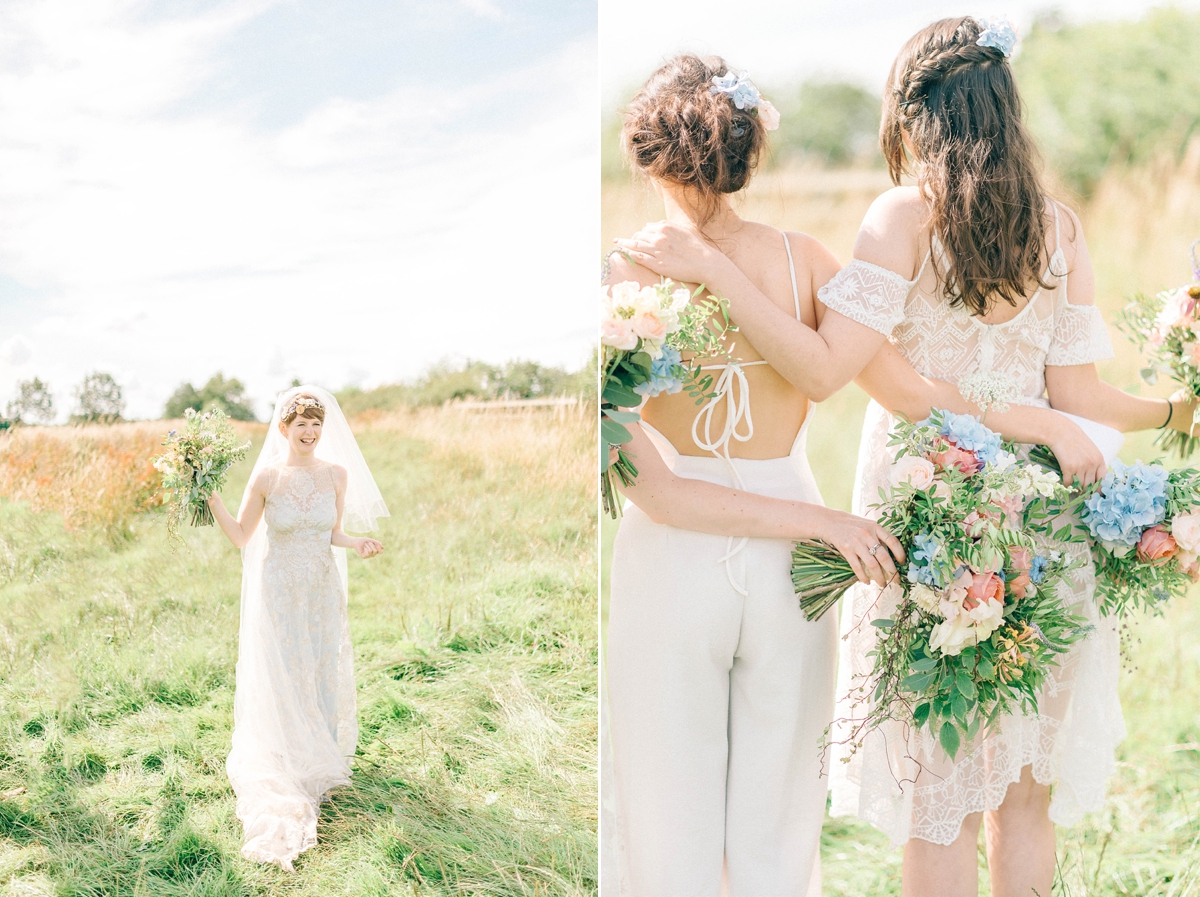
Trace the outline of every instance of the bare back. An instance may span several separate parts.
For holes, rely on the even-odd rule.
[[[728,356],[701,360],[707,375],[725,388],[723,397],[699,405],[687,392],[648,399],[642,409],[642,418],[684,455],[703,456],[713,454],[712,448],[733,421],[733,432],[725,443],[730,458],[767,459],[787,456],[809,412],[809,400],[769,365],[742,332],[727,333],[723,343]],[[734,236],[720,240],[718,246],[769,300],[810,327],[817,328],[810,249],[815,240],[802,234],[784,234],[775,228],[745,221]],[[660,282],[657,275],[614,254],[608,283],[632,280],[647,285]]]

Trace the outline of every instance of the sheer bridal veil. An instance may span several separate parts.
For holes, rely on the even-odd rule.
[[[324,792],[349,780],[348,760],[356,749],[357,731],[352,655],[348,630],[343,623],[338,650],[336,742],[324,722],[308,711],[310,694],[316,683],[294,682],[285,659],[293,648],[284,632],[279,631],[264,603],[263,576],[268,547],[265,518],[242,551],[243,571],[232,745],[226,769],[238,799],[237,814],[245,826],[246,844],[242,852],[249,857],[290,867],[292,858],[315,842],[317,804]],[[315,457],[344,468],[348,475],[342,522],[344,531],[360,533],[374,531],[378,517],[388,516],[387,508],[335,397],[319,387],[304,385],[287,390],[277,400],[263,446],[248,481],[241,506],[249,501],[251,487],[261,470],[286,463],[289,445],[278,427],[283,411],[299,393],[311,395],[324,404],[325,416]],[[347,584],[346,549],[334,548],[333,552],[341,581],[344,602]]]

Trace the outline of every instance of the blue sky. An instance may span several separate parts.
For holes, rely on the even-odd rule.
[[[598,214],[595,2],[535,0],[432,0],[428,2],[233,0],[214,2],[111,0],[6,0],[0,4],[0,405],[12,395],[18,380],[38,376],[51,383],[63,418],[70,409],[72,388],[89,370],[109,370],[125,388],[131,417],[157,416],[170,392],[183,380],[199,383],[218,370],[246,381],[262,412],[273,393],[296,375],[335,388],[354,382],[367,386],[413,376],[440,358],[530,359],[573,367],[583,364],[594,341],[591,299]]]

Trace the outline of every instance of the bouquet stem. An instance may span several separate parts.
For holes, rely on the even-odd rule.
[[[213,526],[215,522],[211,509],[206,502],[192,506],[193,513],[191,523],[192,526]]]
[[[810,622],[820,619],[858,580],[849,564],[837,550],[822,542],[802,542],[795,545],[792,554],[792,581],[803,612]]]

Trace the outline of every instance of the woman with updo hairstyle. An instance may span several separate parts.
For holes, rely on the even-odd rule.
[[[936,21],[909,39],[894,63],[883,100],[881,147],[896,186],[874,201],[857,236],[851,262],[819,290],[820,327],[793,320],[720,245],[671,220],[648,226],[630,239],[617,241],[632,261],[670,279],[701,281],[726,300],[740,331],[782,377],[803,393],[819,401],[855,378],[872,398],[863,427],[854,493],[854,511],[870,517],[892,460],[886,444],[893,412],[919,421],[934,407],[981,415],[955,386],[961,378],[984,372],[1018,396],[1007,411],[989,410],[986,425],[1016,442],[1049,444],[1061,462],[1066,482],[1098,480],[1122,443],[1120,432],[1169,426],[1189,432],[1194,406],[1181,392],[1169,400],[1134,397],[1099,380],[1094,362],[1113,356],[1104,321],[1094,304],[1093,273],[1079,218],[1048,195],[1039,174],[1036,149],[1021,120],[1022,105],[1009,62],[1017,36],[1008,22],[961,17]],[[1116,621],[1100,615],[1095,598],[1095,570],[1085,545],[1071,546],[1080,564],[1060,591],[1061,601],[1095,627],[1049,674],[1035,713],[1010,715],[983,730],[951,760],[928,735],[915,733],[896,720],[862,734],[876,632],[870,621],[886,614],[876,584],[858,584],[847,593],[843,615],[837,710],[832,731],[832,813],[869,820],[904,849],[903,892],[906,897],[966,897],[977,894],[977,834],[984,819],[992,895],[1050,895],[1055,869],[1055,824],[1073,824],[1087,811],[1099,810],[1124,727],[1117,694],[1119,647]],[[916,174],[915,186],[899,186],[904,172]]]
[[[614,545],[606,666],[606,784],[615,795],[615,811],[602,826],[603,849],[621,894],[652,897],[719,893],[723,878],[731,897],[781,897],[820,891],[817,852],[827,793],[817,744],[833,713],[836,625],[833,615],[807,622],[791,589],[790,552],[794,540],[821,538],[843,552],[863,581],[893,577],[902,552],[893,536],[870,520],[824,507],[804,452],[812,402],[764,360],[751,337],[734,333],[719,356],[701,361],[714,380],[716,395],[698,408],[692,396],[666,394],[646,400],[627,450],[638,470]],[[815,239],[739,218],[729,199],[749,182],[779,116],[748,79],[718,58],[674,57],[654,74],[628,107],[622,138],[631,166],[661,196],[667,217],[727,254],[782,316],[814,328],[820,323],[815,293],[838,269],[836,261]],[[657,284],[659,275],[615,253],[605,284]]]
[[[243,571],[232,745],[226,766],[244,833],[243,857],[291,870],[298,855],[317,843],[318,806],[332,788],[349,782],[357,741],[355,686],[347,610],[346,549],[368,559],[384,550],[378,539],[348,535],[342,527],[368,533],[388,511],[334,396],[314,386],[289,389],[280,397],[236,519],[216,493],[209,501],[217,525],[241,552]]]

